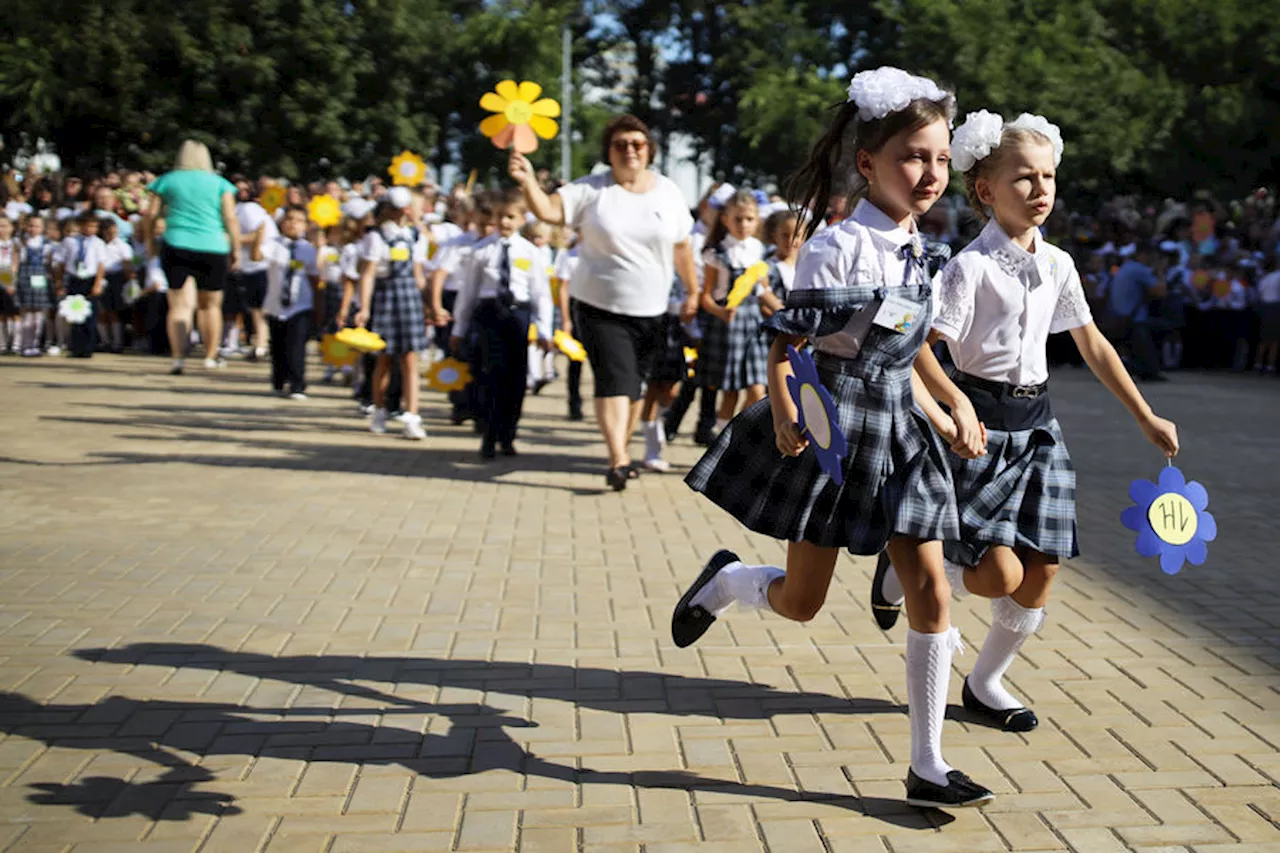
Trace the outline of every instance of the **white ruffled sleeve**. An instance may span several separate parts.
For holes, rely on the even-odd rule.
[[[1060,333],[1085,326],[1094,321],[1078,273],[1073,263],[1067,258],[1065,264],[1068,272],[1065,281],[1060,287],[1051,322],[1050,333]]]
[[[976,289],[976,277],[981,273],[959,257],[950,261],[942,271],[940,282],[935,291],[935,311],[931,328],[951,341],[959,343],[972,324]]]
[[[856,252],[850,252],[844,244],[850,241],[856,242],[856,238],[841,233],[839,229],[831,229],[816,235],[803,245],[796,260],[792,290],[827,289],[849,287],[855,284],[849,275],[856,258]]]

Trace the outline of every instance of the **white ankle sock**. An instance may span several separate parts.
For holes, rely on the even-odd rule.
[[[909,719],[911,731],[911,767],[919,777],[943,787],[949,783],[945,775],[953,769],[942,758],[941,739],[947,704],[947,695],[953,654],[963,651],[958,629],[952,628],[939,633],[925,634],[908,629],[906,656]]]
[[[944,558],[943,563],[944,571],[949,582],[954,596],[958,599],[966,598],[970,593],[965,585],[964,578],[965,568]]]
[[[905,598],[905,593],[900,580],[892,563],[890,565],[885,575],[882,586],[882,593],[885,599],[892,604],[902,604]]]
[[[969,686],[977,699],[985,705],[996,710],[1008,710],[1023,707],[1024,703],[1019,701],[1002,686],[1002,678],[1026,639],[1043,625],[1044,608],[1026,609],[1010,598],[1006,597],[991,601],[992,622],[990,630],[968,680]]]
[[[643,424],[643,429],[645,441],[645,460],[652,460],[661,458],[662,454],[661,425],[659,421],[648,421]]]
[[[747,565],[737,561],[726,566],[692,599],[691,604],[700,605],[718,617],[736,601],[746,609],[771,609],[768,602],[768,588],[776,579],[784,576],[785,572],[780,568],[769,565]]]

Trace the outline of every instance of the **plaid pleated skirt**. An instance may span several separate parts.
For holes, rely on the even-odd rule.
[[[46,310],[52,307],[51,286],[51,279],[42,264],[29,264],[24,263],[20,267],[17,278],[16,289],[16,302],[20,309],[30,311]],[[43,286],[38,288],[32,286],[32,276],[44,278]]]
[[[949,455],[955,487],[961,537],[944,542],[946,558],[962,566],[975,566],[990,546],[1026,547],[1065,560],[1079,555],[1075,506],[1076,474],[1056,418],[1042,425],[1018,431],[988,430],[988,455],[970,461],[953,454]]]
[[[688,367],[684,356],[685,336],[679,316],[668,313],[663,319],[663,334],[661,347],[656,355],[647,377],[647,381],[659,383],[683,382],[688,376]]]
[[[817,354],[819,378],[836,403],[838,425],[846,437],[850,451],[843,462],[844,483],[839,485],[822,471],[812,449],[795,458],[783,456],[776,446],[769,400],[756,403],[730,422],[686,478],[687,484],[730,513],[749,529],[786,541],[805,541],[822,547],[845,548],[860,555],[876,555],[894,534],[930,540],[955,540],[960,535],[947,450],[913,400],[910,381],[911,367],[929,329],[929,285],[906,287],[899,292],[921,303],[922,316],[911,331],[902,334],[874,326],[855,360]],[[875,288],[859,287],[833,291],[792,291],[785,310],[770,318],[771,329],[813,338],[820,329],[843,327],[835,321],[868,306],[875,298]]]
[[[764,319],[758,299],[752,296],[738,307],[731,322],[727,324],[712,316],[707,317],[704,324],[704,336],[699,348],[698,370],[699,384],[704,387],[727,391],[743,390],[753,385],[767,385],[767,364],[769,343],[762,331]]]
[[[428,341],[422,297],[413,277],[410,275],[376,279],[371,299],[369,329],[382,337],[387,345],[382,355],[398,355],[422,351],[428,347]]]

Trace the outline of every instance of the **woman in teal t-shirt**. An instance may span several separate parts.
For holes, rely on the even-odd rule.
[[[231,250],[241,242],[235,208],[235,186],[214,172],[207,146],[189,139],[180,147],[174,170],[157,178],[147,188],[154,194],[143,225],[152,257],[159,250],[163,271],[169,284],[167,329],[174,360],[171,374],[181,374],[193,313],[198,311],[198,327],[205,346],[205,367],[211,369],[226,366],[218,354],[222,336],[222,291],[228,271],[238,268],[239,252]],[[162,246],[156,246],[154,223],[163,215],[166,226]]]

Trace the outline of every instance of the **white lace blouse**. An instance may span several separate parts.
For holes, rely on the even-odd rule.
[[[952,259],[942,273],[940,286],[935,291],[935,312],[932,327],[946,339],[952,358],[959,370],[984,379],[1018,385],[1037,385],[1048,379],[1046,348],[1048,335],[1085,326],[1093,320],[1078,274],[1070,255],[1045,241],[1036,231],[1030,253],[1013,242],[993,219],[974,242]]]

